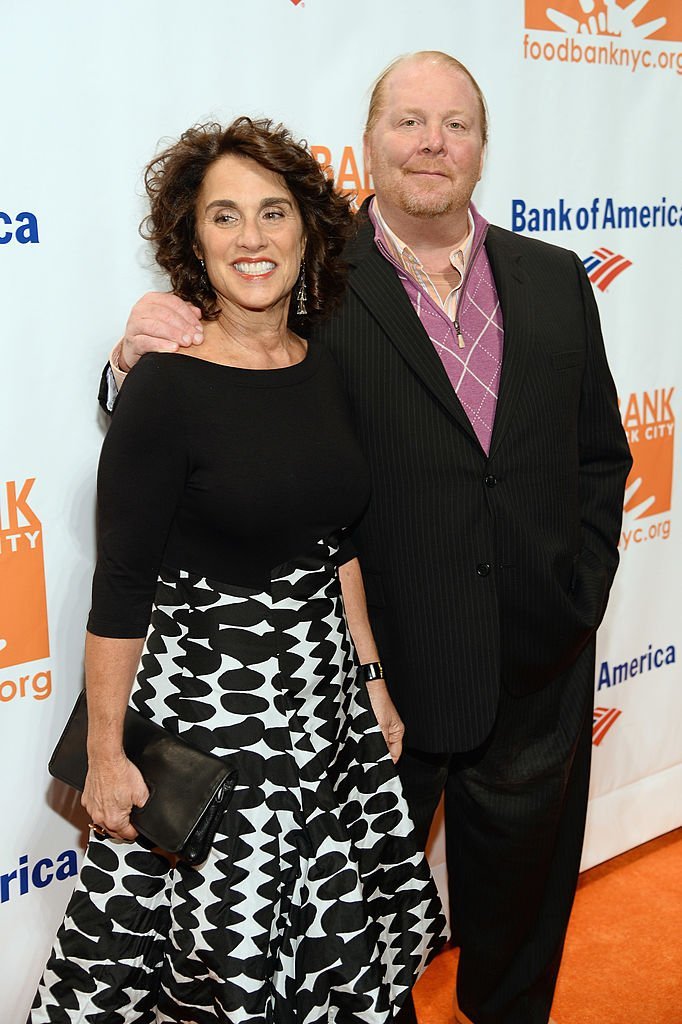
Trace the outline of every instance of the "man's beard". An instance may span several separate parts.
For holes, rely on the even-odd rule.
[[[400,205],[405,213],[415,217],[426,219],[439,217],[451,213],[461,205],[453,194],[437,196],[411,195],[406,192],[401,195]]]
[[[436,187],[432,192],[428,188],[414,189],[410,187],[410,174],[408,173],[394,190],[391,197],[393,202],[402,209],[404,213],[417,218],[428,220],[451,214],[468,206],[478,179],[454,181],[450,180],[448,189],[444,192]]]

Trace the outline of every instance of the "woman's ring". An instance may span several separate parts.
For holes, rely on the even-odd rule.
[[[88,824],[88,828],[95,832],[98,836],[107,837],[110,835],[103,826],[91,822]]]

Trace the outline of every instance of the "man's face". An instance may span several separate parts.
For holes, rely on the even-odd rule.
[[[397,67],[384,84],[383,108],[373,128],[365,140],[365,161],[373,177],[376,194],[383,212],[390,217],[392,208],[417,218],[428,219],[466,209],[476,184],[482,173],[484,150],[478,97],[468,77],[455,68],[409,61]]]

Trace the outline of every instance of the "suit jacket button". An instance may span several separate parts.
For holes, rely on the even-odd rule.
[[[486,576],[490,573],[491,567],[489,563],[479,563],[476,570],[478,575],[482,577]]]
[[[491,474],[485,475],[484,481],[485,485],[491,488],[497,485],[497,480],[496,475]]]

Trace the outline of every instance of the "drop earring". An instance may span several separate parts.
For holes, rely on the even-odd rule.
[[[299,287],[297,293],[297,307],[296,312],[298,316],[303,316],[307,315],[307,295],[305,271],[305,262],[302,260],[301,265],[299,279]]]

